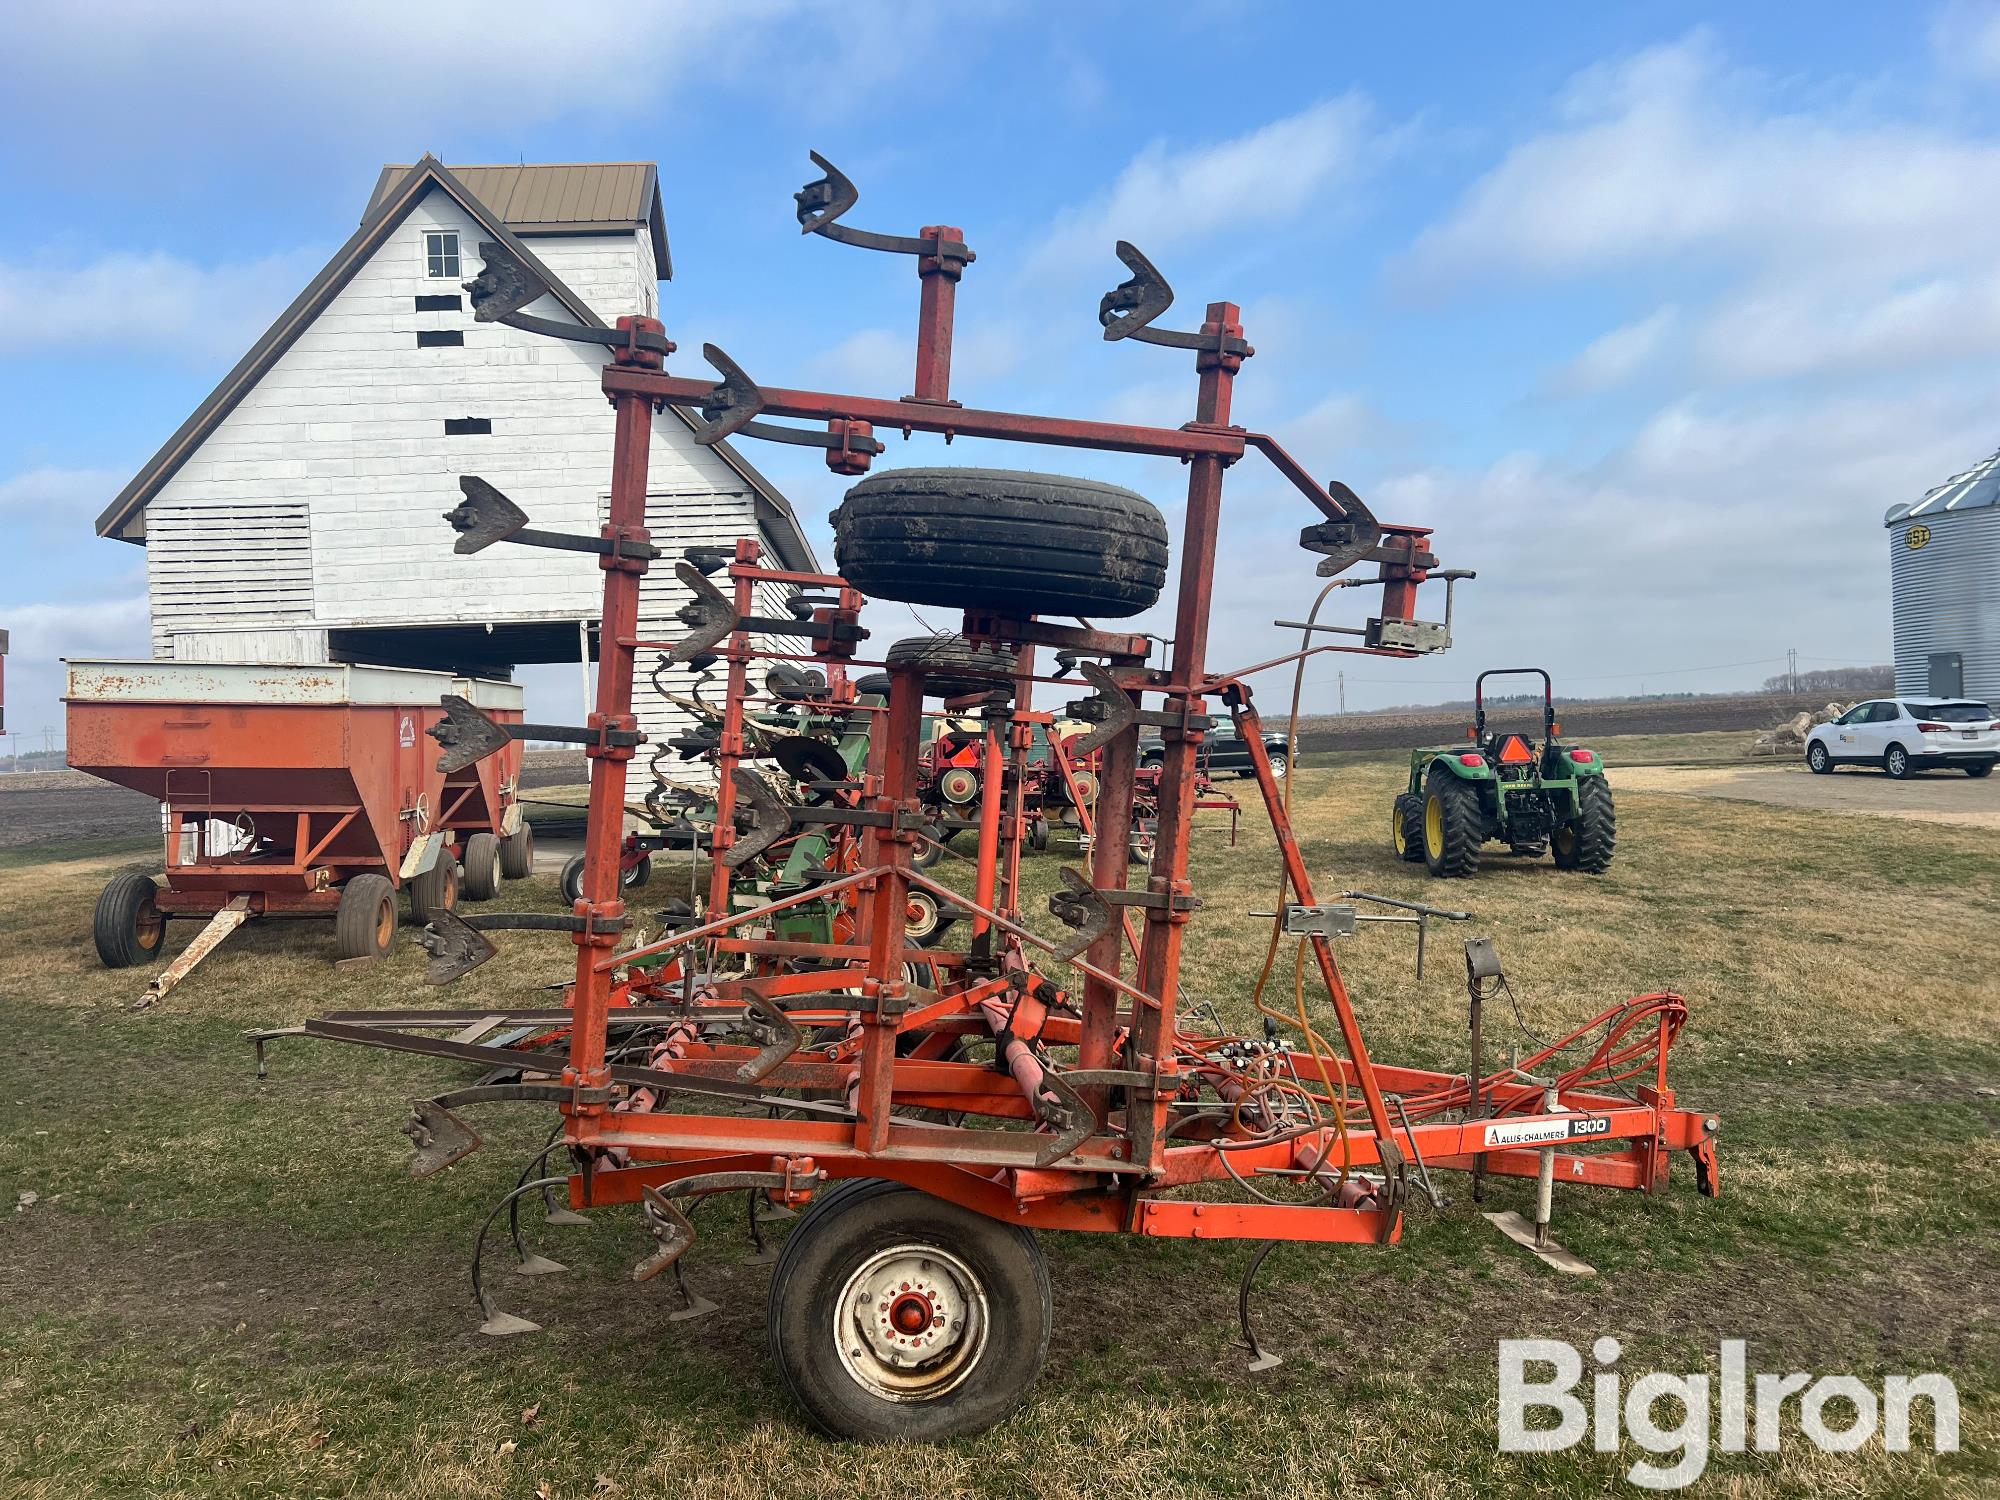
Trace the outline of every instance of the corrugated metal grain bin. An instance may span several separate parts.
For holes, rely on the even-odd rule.
[[[1889,532],[1896,690],[1900,694],[1974,698],[2000,704],[2000,452],[1930,491],[1920,501],[1891,507],[1884,519]]]

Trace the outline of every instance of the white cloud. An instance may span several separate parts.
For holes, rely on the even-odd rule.
[[[142,592],[91,600],[8,605],[0,621],[10,633],[7,667],[7,722],[10,732],[23,735],[22,748],[39,748],[39,736],[44,726],[52,727],[59,741],[65,713],[60,699],[65,687],[61,657],[150,657],[148,601]]]
[[[1695,343],[1703,370],[1730,379],[1766,379],[1934,364],[2000,350],[2000,274],[1968,267],[1955,273],[1926,277],[1907,284],[1882,286],[1865,277],[1770,279],[1724,299],[1707,317]]]
[[[1584,74],[1565,96],[1559,125],[1516,146],[1468,192],[1452,213],[1418,240],[1409,269],[1420,276],[1457,279],[1489,270],[1540,276],[1679,262],[1692,253],[1756,265],[1806,260],[1908,269],[2000,252],[2000,221],[1989,209],[2000,192],[2000,145],[1929,126],[1865,121],[1789,110],[1773,88],[1729,72],[1700,36]]]
[[[1127,239],[1158,262],[1160,252],[1206,239],[1223,229],[1238,234],[1285,223],[1301,215],[1319,196],[1357,174],[1364,160],[1381,143],[1370,138],[1370,108],[1360,95],[1350,94],[1320,102],[1305,110],[1227,140],[1177,151],[1158,140],[1137,154],[1106,193],[1062,213],[1028,263],[1029,276],[1100,268],[1122,281],[1112,250],[1117,240]]]
[[[81,352],[91,343],[115,340],[123,347],[141,347],[203,362],[240,356],[320,268],[325,252],[300,249],[251,261],[202,266],[166,253],[114,252],[80,265],[0,262],[0,354],[61,350]]]
[[[1934,18],[1931,30],[1931,41],[1939,61],[1945,69],[1977,79],[2000,80],[2000,9],[1989,3],[1972,3],[1968,0],[1956,0],[1942,7]]]
[[[1658,355],[1678,324],[1678,308],[1670,304],[1637,321],[1618,327],[1594,340],[1549,381],[1555,394],[1572,396],[1593,394],[1623,384]]]
[[[130,475],[109,470],[85,470],[44,467],[0,481],[0,515],[12,515],[24,520],[53,521],[66,524],[77,516],[95,514],[117,493]]]

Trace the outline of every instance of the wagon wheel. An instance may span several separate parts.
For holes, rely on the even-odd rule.
[[[501,840],[489,830],[470,834],[465,841],[461,890],[465,898],[474,901],[487,901],[499,893],[501,874]]]
[[[534,834],[532,825],[524,821],[517,832],[500,840],[500,873],[505,879],[514,880],[528,877],[533,874],[534,854]]]
[[[386,956],[391,951],[398,926],[398,910],[394,887],[385,875],[369,873],[351,877],[342,888],[335,916],[335,951],[338,959]]]
[[[420,923],[426,922],[439,911],[456,911],[461,891],[462,868],[458,860],[447,852],[441,851],[436,862],[408,883],[411,918]]]
[[[142,963],[158,953],[163,945],[167,918],[157,905],[158,885],[151,877],[128,873],[116,876],[104,886],[94,910],[92,928],[94,944],[101,961],[108,968],[126,968]]]
[[[1045,1359],[1051,1315],[1047,1270],[1033,1235],[1016,1225],[1002,1223],[897,1183],[867,1179],[821,1192],[789,1235],[772,1275],[767,1314],[769,1346],[785,1384],[815,1424],[836,1437],[873,1441],[939,1441],[981,1432],[1007,1417],[1025,1397]]]

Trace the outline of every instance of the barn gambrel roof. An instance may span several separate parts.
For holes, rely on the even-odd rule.
[[[531,251],[501,217],[436,157],[427,154],[385,190],[379,183],[369,211],[357,230],[96,520],[97,534],[138,542],[144,534],[130,529],[134,518],[305,331],[429,191],[448,193],[469,216],[541,278],[551,293],[578,322],[593,327],[606,327],[602,319]],[[786,498],[728,443],[717,443],[710,450],[745,481],[761,506],[772,512],[793,556],[785,558],[789,566],[813,567],[812,551]],[[692,430],[698,420],[682,407],[669,408]]]

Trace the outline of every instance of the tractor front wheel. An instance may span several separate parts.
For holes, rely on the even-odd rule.
[[[1578,782],[1577,811],[1574,819],[1557,827],[1551,840],[1554,861],[1558,868],[1602,875],[1612,863],[1616,840],[1615,808],[1610,787],[1602,777],[1588,777]]]
[[[1427,779],[1423,805],[1423,857],[1431,875],[1457,879],[1478,873],[1483,832],[1483,821],[1476,787],[1447,771],[1434,769]]]
[[[899,1184],[873,1179],[840,1184],[817,1195],[786,1240],[770,1279],[767,1326],[770,1350],[784,1383],[812,1421],[833,1437],[874,1442],[937,1442],[981,1433],[1006,1418],[1023,1402],[1045,1360],[1051,1320],[1050,1283],[1043,1258],[1032,1233]]]
[[[1414,862],[1424,858],[1424,798],[1404,792],[1396,797],[1392,810],[1392,848],[1399,859],[1405,862]]]

